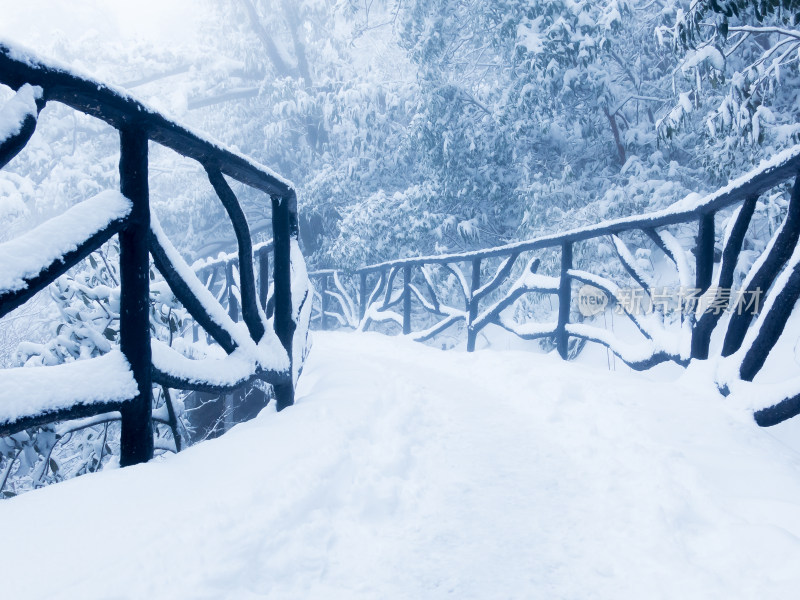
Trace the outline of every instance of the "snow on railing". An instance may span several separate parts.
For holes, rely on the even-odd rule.
[[[693,194],[663,210],[604,222],[560,233],[477,251],[393,260],[365,267],[349,273],[330,268],[309,274],[315,286],[313,321],[318,328],[346,327],[362,331],[380,324],[383,331],[398,330],[413,340],[426,341],[457,325],[465,334],[467,351],[474,351],[479,334],[492,324],[526,339],[539,339],[555,348],[564,360],[576,355],[587,341],[599,344],[634,369],[647,369],[668,360],[686,367],[692,360],[714,359],[716,384],[723,393],[745,398],[760,425],[773,425],[800,413],[800,378],[781,386],[772,385],[759,404],[757,390],[762,384],[753,382],[784,330],[800,294],[800,145],[782,152],[708,196]],[[795,178],[783,222],[752,266],[743,256],[745,241],[765,194]],[[610,312],[631,321],[632,327],[620,335],[605,324]],[[687,238],[694,240],[692,251],[683,246]],[[670,287],[661,282],[666,278],[675,283]]]
[[[103,413],[119,409],[123,403],[132,399],[137,395],[137,386],[126,359],[118,349],[99,357],[52,366],[38,367],[33,374],[32,369],[23,367],[4,370],[0,379],[0,435],[12,433],[22,425],[26,428],[53,421],[53,417],[71,409],[76,417]]]
[[[14,239],[0,244],[0,299],[5,305],[15,292],[20,305],[31,295],[31,291],[42,289],[35,282],[40,279],[45,279],[65,263],[64,257],[77,253],[83,258],[98,245],[103,243],[121,229],[132,208],[131,202],[117,191],[105,191],[68,209],[62,214],[49,220]]]
[[[25,84],[18,89],[16,94],[0,109],[0,156],[9,155],[13,156],[12,150],[23,147],[27,142],[35,129],[39,113],[44,104],[42,100],[42,88]],[[0,168],[5,167],[5,162],[0,162]]]
[[[169,119],[120,90],[32,56],[27,50],[0,43],[0,81],[18,93],[0,110],[0,169],[23,149],[35,130],[39,113],[48,102],[56,101],[108,123],[120,132],[120,192],[105,192],[85,201],[27,233],[0,246],[0,319],[15,309],[117,234],[120,248],[120,348],[100,357],[57,366],[0,370],[0,436],[42,424],[73,419],[121,419],[121,466],[150,460],[154,447],[152,422],[166,417],[153,414],[151,400],[153,383],[162,385],[173,432],[176,411],[169,399],[169,388],[230,393],[260,382],[272,386],[278,410],[293,404],[295,384],[308,348],[309,284],[297,242],[297,203],[292,184],[260,164]],[[169,241],[150,210],[148,183],[148,144],[151,140],[201,164],[229,217],[237,239],[238,253],[189,267]],[[162,294],[168,289],[194,319],[196,329],[202,326],[223,355],[208,354],[205,358],[190,357],[150,337],[150,255],[165,282],[154,282],[152,291]],[[253,246],[247,219],[225,176],[266,193],[270,197],[274,241]],[[218,264],[227,269],[228,308],[224,308],[195,271],[212,274]],[[273,252],[273,285],[268,284],[269,252]],[[259,265],[258,290],[253,262]]]

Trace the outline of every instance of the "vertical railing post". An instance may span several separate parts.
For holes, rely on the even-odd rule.
[[[467,329],[467,351],[472,352],[475,350],[477,334],[474,328],[474,323],[477,317],[478,311],[478,302],[474,297],[475,292],[480,288],[480,276],[481,258],[474,258],[472,262],[471,288],[470,292]]]
[[[744,297],[759,297],[767,292],[793,252],[800,238],[800,173],[795,179],[784,221],[776,235],[771,249],[764,259],[759,261],[760,265],[756,272],[748,278],[749,284],[738,292]],[[743,343],[752,321],[758,311],[758,307],[751,305],[748,309],[732,311],[727,327],[722,347],[721,356],[726,357],[738,351]]]
[[[327,289],[327,282],[328,276],[324,272],[320,277],[320,285],[321,307],[321,329],[326,331],[327,327],[328,298]]]
[[[696,241],[696,280],[695,287],[699,289],[699,294],[705,293],[712,283],[714,259],[715,239],[715,222],[714,224],[715,213],[711,212],[701,216],[698,222],[698,233]]]
[[[231,319],[235,322],[237,322],[239,318],[238,302],[233,290],[234,290],[235,282],[233,274],[233,261],[231,260],[225,266],[226,281],[228,300],[228,313]]]
[[[698,301],[695,307],[700,306],[700,297],[710,288],[713,278],[713,273],[715,242],[715,225],[714,220],[715,212],[700,215],[698,222],[698,231],[695,249],[695,286]],[[702,328],[698,326],[699,318],[694,311],[689,316],[689,321],[691,328],[691,358],[707,358],[708,352],[707,345],[704,341],[704,336]]]
[[[359,275],[359,321],[363,320],[366,313],[367,293],[367,273],[362,271]]]
[[[211,184],[223,205],[228,215],[234,231],[237,242],[237,253],[238,259],[236,263],[238,272],[235,284],[239,294],[238,302],[229,302],[229,313],[236,307],[237,315],[231,315],[234,321],[238,320],[238,312],[241,308],[241,317],[247,328],[251,338],[254,342],[259,342],[265,333],[264,324],[259,314],[256,293],[255,277],[253,261],[253,246],[246,216],[235,194],[226,181],[224,176],[220,171],[206,166],[207,175]],[[228,279],[233,284],[233,276]],[[234,288],[229,287],[229,291]]]
[[[289,357],[290,365],[288,382],[275,385],[276,407],[278,411],[294,404],[293,369],[293,334],[296,326],[293,317],[291,286],[291,237],[296,235],[296,213],[293,220],[292,210],[296,210],[296,201],[293,191],[290,196],[284,197],[272,196],[272,216],[274,255],[273,275],[275,304],[274,317],[274,329]]]
[[[556,332],[556,342],[557,350],[562,359],[566,360],[568,357],[568,341],[569,337],[567,332],[566,327],[569,322],[571,299],[571,279],[567,273],[572,267],[573,254],[571,242],[563,242],[561,250],[561,263],[559,289],[558,291],[559,305],[558,320]]]
[[[412,265],[404,265],[403,270],[403,334],[407,335],[411,333],[411,291],[410,286]]]
[[[266,311],[269,289],[269,249],[265,246],[260,249],[258,254],[259,276],[259,296],[262,310]]]
[[[121,439],[120,466],[126,466],[148,461],[153,457],[152,404],[150,325],[149,316],[149,257],[148,240],[150,225],[148,174],[148,138],[144,132],[132,125],[120,130],[120,160],[119,165],[121,193],[132,202],[133,207],[125,229],[119,233],[121,294],[120,303],[120,347],[129,364],[139,392],[135,398],[123,404],[121,410]]]
[[[197,343],[199,340],[199,327],[196,321],[192,318],[192,339],[193,343]],[[206,279],[205,270],[200,270],[197,274],[198,278],[202,281]],[[169,394],[168,390],[164,387],[164,394],[167,395]]]

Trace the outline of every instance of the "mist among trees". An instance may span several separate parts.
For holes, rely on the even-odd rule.
[[[798,140],[797,64],[800,41],[795,2],[595,2],[507,0],[492,3],[417,0],[329,1],[231,0],[202,3],[202,45],[98,44],[96,34],[53,40],[52,47],[35,49],[80,67],[92,57],[91,73],[123,87],[286,175],[299,186],[304,249],[312,265],[350,267],[401,256],[490,246],[615,216],[664,207],[692,192],[708,191]],[[6,194],[0,214],[9,232],[39,219],[52,206],[50,190],[98,188],[115,177],[112,139],[101,126],[57,109],[48,109],[35,152],[24,155],[0,179]],[[164,224],[183,237],[183,250],[197,258],[222,249],[232,233],[220,230],[210,187],[172,156],[164,155],[160,167],[182,181],[154,185]],[[260,198],[252,198],[249,205],[258,230]],[[85,138],[98,153],[87,156]]]

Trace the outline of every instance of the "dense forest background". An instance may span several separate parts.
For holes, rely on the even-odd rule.
[[[394,257],[489,246],[620,215],[664,207],[690,193],[704,193],[797,141],[799,35],[796,1],[642,1],[503,0],[488,2],[445,0],[197,0],[195,17],[201,43],[107,42],[96,28],[77,36],[56,36],[34,49],[117,85],[264,163],[297,183],[301,207],[303,243],[311,265],[349,267]],[[100,189],[115,186],[117,139],[102,125],[57,106],[47,108],[31,148],[0,175],[2,237],[8,237]],[[219,251],[233,238],[207,181],[173,155],[155,154],[157,173],[152,183],[162,220],[193,259]],[[267,231],[263,198],[245,196],[253,229]]]

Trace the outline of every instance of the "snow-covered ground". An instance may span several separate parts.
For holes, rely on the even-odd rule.
[[[87,476],[0,503],[1,595],[10,598],[350,598],[549,598],[795,598],[800,585],[800,455],[730,407],[710,389],[693,389],[691,380],[657,384],[636,375],[609,372],[525,352],[445,352],[376,334],[317,333],[294,407],[277,415],[271,407],[223,437],[151,464]]]

